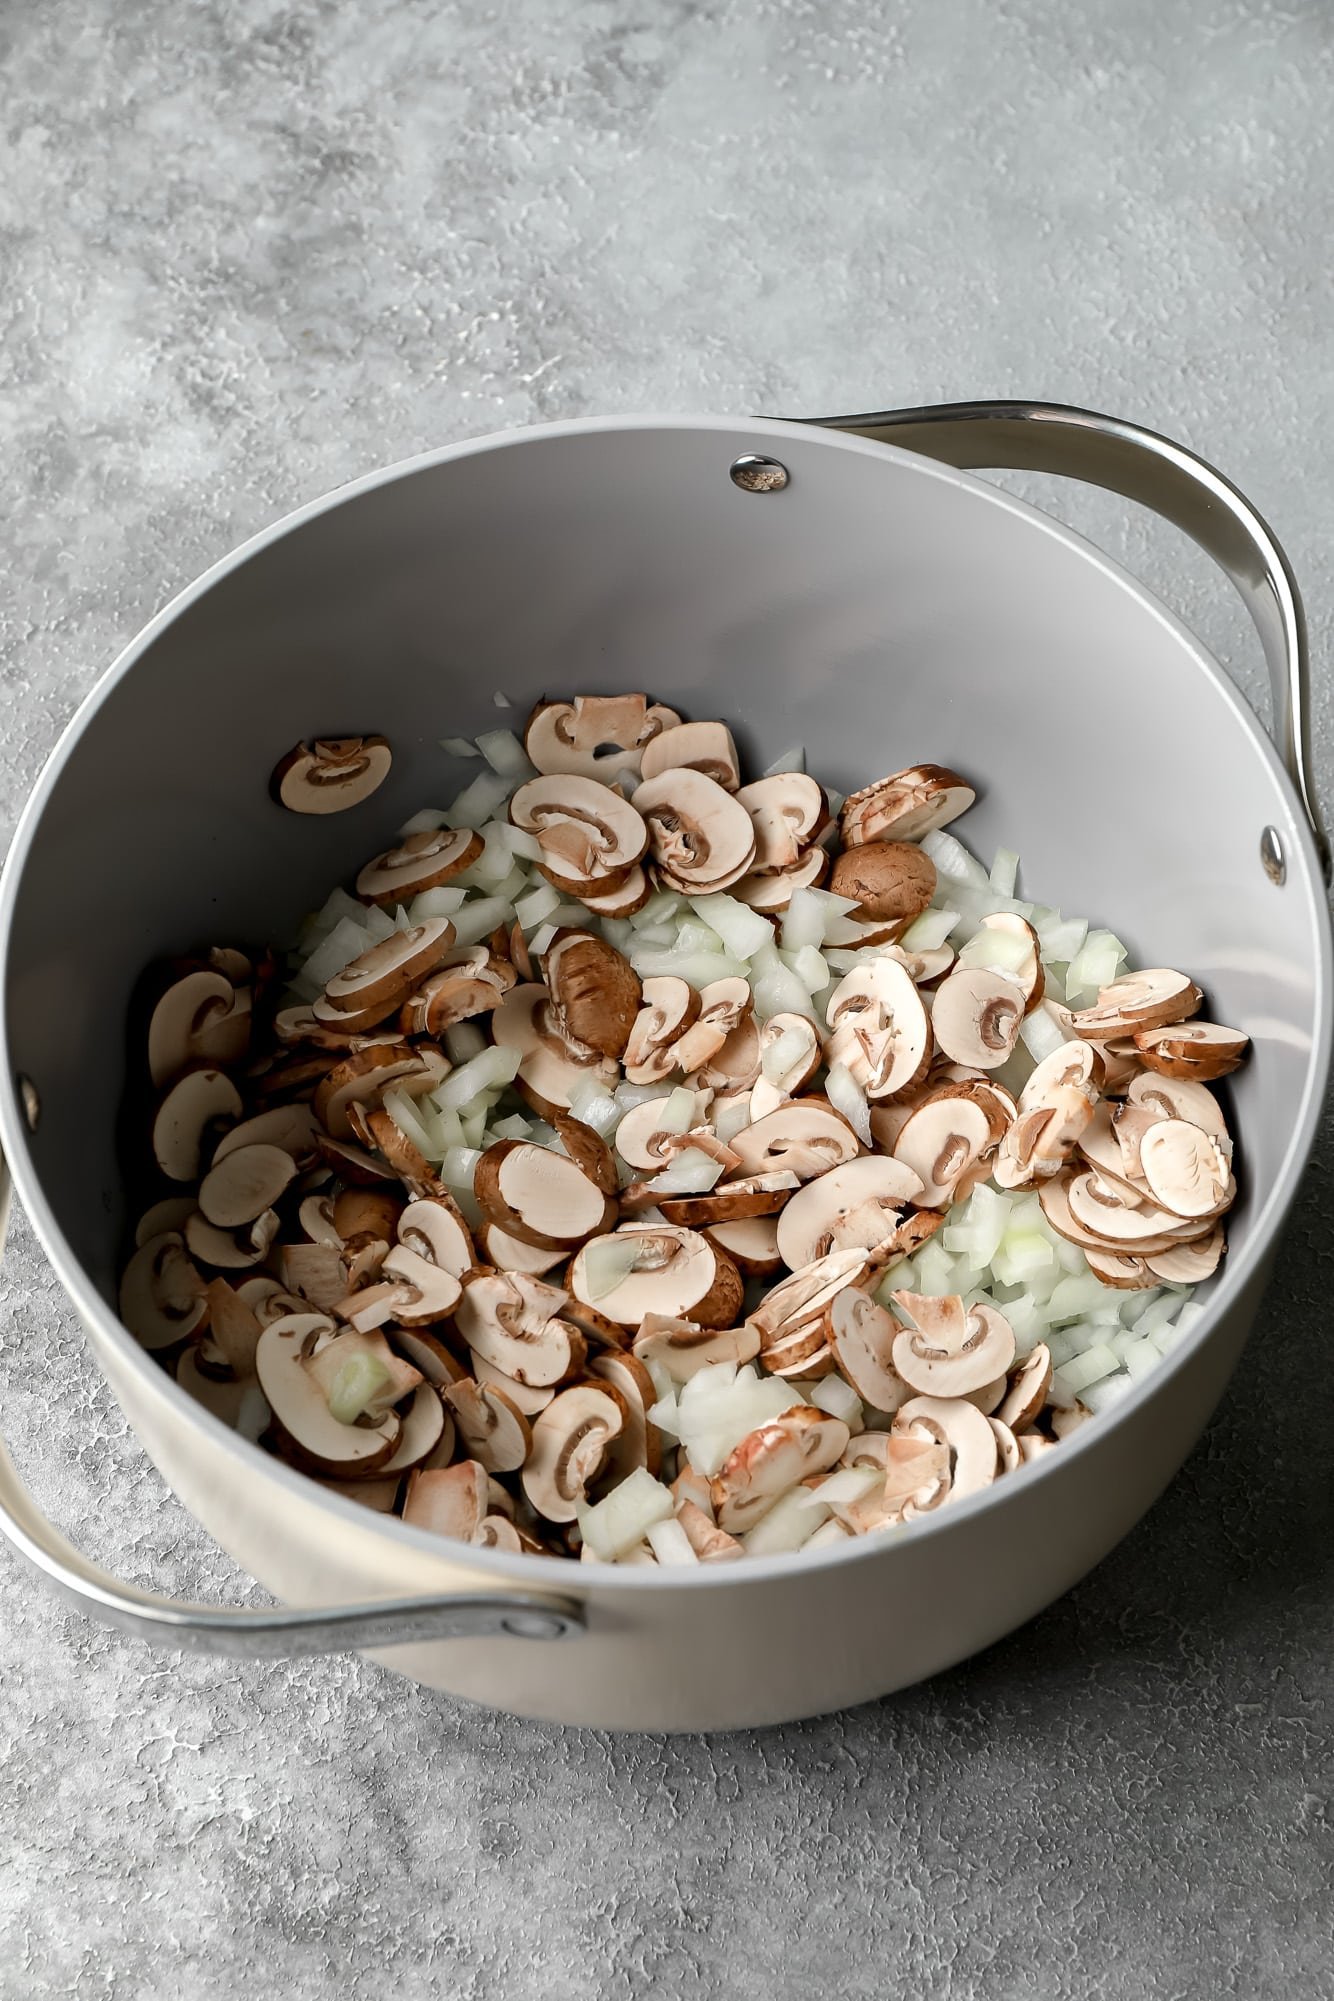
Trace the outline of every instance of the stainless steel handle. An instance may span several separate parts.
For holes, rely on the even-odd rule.
[[[1269,669],[1273,695],[1273,738],[1307,821],[1327,884],[1331,879],[1330,847],[1313,787],[1307,630],[1301,598],[1288,558],[1271,529],[1247,498],[1216,469],[1175,441],[1131,423],[1075,407],[1014,401],[949,404],[803,421],[889,443],[960,468],[1006,467],[1068,477],[1107,489],[1142,504],[1185,531],[1230,577],[1257,628]]]
[[[454,1593],[317,1608],[225,1608],[179,1602],[129,1586],[93,1565],[43,1516],[22,1483],[5,1447],[0,1443],[0,1532],[60,1596],[81,1612],[140,1639],[180,1648],[247,1658],[292,1658],[432,1640],[494,1636],[525,1640],[555,1640],[579,1634],[585,1623],[585,1609],[574,1599],[549,1593]],[[7,1225],[11,1181],[0,1158],[0,1244]]]

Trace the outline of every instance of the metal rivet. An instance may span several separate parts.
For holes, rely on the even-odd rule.
[[[734,484],[744,492],[764,494],[782,491],[790,481],[787,468],[772,458],[754,454],[745,454],[738,457],[730,466],[730,476]]]
[[[501,1622],[501,1631],[512,1637],[531,1640],[548,1640],[562,1638],[566,1629],[566,1622],[559,1614],[534,1611],[522,1611],[506,1615]]]
[[[1260,856],[1263,868],[1270,881],[1277,886],[1282,886],[1286,878],[1286,863],[1280,838],[1273,826],[1267,826],[1263,829],[1260,841]]]
[[[41,1107],[39,1094],[31,1079],[23,1074],[19,1074],[17,1080],[18,1090],[24,1117],[29,1132],[35,1134],[40,1120]]]

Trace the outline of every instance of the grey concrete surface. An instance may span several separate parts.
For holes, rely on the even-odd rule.
[[[1078,9],[1054,0],[633,0],[184,0],[0,0],[0,809],[6,833],[58,732],[114,652],[176,587],[276,514],[374,465],[457,436],[549,417],[635,409],[805,412],[996,392],[1071,400],[1130,414],[1187,439],[1249,488],[1286,538],[1312,609],[1324,795],[1334,798],[1329,207],[1334,20],[1323,0],[1135,0]],[[0,1560],[0,1996],[28,1997],[634,1997],[1312,1997],[1334,1991],[1330,1726],[1334,1619],[1334,1405],[1328,1392],[1334,1144],[1326,1129],[1249,1362],[1202,1447],[1151,1517],[1095,1575],[1026,1631],[934,1684],[860,1711],[766,1734],[672,1742],[553,1732],[459,1709],[354,1661],[260,1668],[151,1655],[68,1616]],[[0,1280],[0,1422],[45,1507],[125,1576],[215,1598],[246,1590],[149,1467],[89,1363],[58,1289],[18,1218]],[[1255,649],[1222,584],[1173,535],[1069,493],[1059,503],[1164,591],[1259,695]]]

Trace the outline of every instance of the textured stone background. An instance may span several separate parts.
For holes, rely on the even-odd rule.
[[[1056,0],[738,0],[297,1],[0,0],[0,440],[3,444],[0,804],[6,832],[59,729],[118,647],[178,585],[276,514],[374,465],[463,434],[550,417],[633,409],[805,412],[990,393],[1049,396],[1131,414],[1186,438],[1250,489],[1286,538],[1312,607],[1326,798],[1334,798],[1328,241],[1334,26],[1325,0],[1131,0],[1080,10]],[[1326,1392],[1332,1142],[1326,1133],[1251,1362],[1202,1448],[1151,1518],[1099,1572],[1027,1631],[932,1685],[862,1711],[763,1735],[665,1742],[558,1733],[460,1710],[353,1661],[257,1668],[152,1655],[67,1616],[0,1562],[0,1995],[19,1997],[587,1996],[1304,1997],[1330,1992],[1334,1408]],[[20,1217],[0,1281],[0,1419],[43,1503],[124,1575],[216,1597],[244,1589],[128,1439]],[[1143,570],[1258,691],[1254,644],[1208,566],[1119,508],[1066,494],[1060,504]]]

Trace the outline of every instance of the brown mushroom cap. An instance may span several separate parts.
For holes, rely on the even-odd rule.
[[[443,1389],[444,1400],[453,1414],[460,1438],[468,1454],[491,1473],[516,1472],[526,1461],[532,1440],[528,1421],[509,1395],[493,1383],[482,1384],[466,1375]]]
[[[174,1345],[201,1327],[207,1318],[206,1284],[187,1253],[184,1240],[178,1232],[170,1231],[155,1235],[138,1248],[123,1272],[119,1292],[119,1317],[145,1348],[154,1351]]]
[[[834,860],[829,886],[834,895],[856,900],[865,916],[889,920],[902,931],[928,907],[936,890],[937,873],[934,864],[921,848],[905,842],[873,841],[846,850]]]
[[[955,1061],[988,1071],[1000,1067],[1013,1052],[1026,1006],[1022,989],[1006,976],[982,967],[955,967],[937,989],[931,1017],[932,1031],[940,1048]]]
[[[551,1007],[546,987],[539,985],[522,985],[511,988],[492,1018],[492,1032],[496,1046],[518,1050],[521,1058],[516,1084],[522,1094],[543,1116],[569,1109],[573,1094],[590,1081],[614,1087],[619,1075],[615,1062],[580,1044],[563,1026],[558,1011]]]
[[[223,973],[214,969],[198,969],[175,981],[158,1000],[150,1019],[148,1034],[148,1059],[152,1083],[160,1088],[191,1066],[237,1063],[245,1058],[249,1047],[251,1030],[251,989],[237,989]]]
[[[483,852],[483,837],[468,828],[444,828],[407,835],[397,846],[376,856],[360,872],[356,881],[357,895],[368,904],[385,905],[404,903],[423,891],[444,885],[470,867]]]
[[[859,1247],[870,1249],[887,1241],[899,1224],[902,1206],[920,1197],[922,1185],[917,1172],[895,1159],[873,1154],[850,1159],[809,1180],[787,1203],[778,1221],[777,1244],[784,1261],[793,1271],[837,1250]]]
[[[927,833],[943,827],[966,811],[975,802],[976,792],[966,781],[945,767],[930,764],[911,767],[848,795],[841,812],[841,835],[845,849],[878,840],[918,841]]]
[[[394,1240],[404,1208],[401,1195],[383,1188],[352,1187],[342,1189],[334,1199],[332,1214],[335,1229],[345,1244],[368,1236],[382,1238],[386,1243]]]
[[[509,803],[512,824],[535,835],[542,850],[542,871],[558,886],[577,896],[585,890],[592,894],[622,886],[630,870],[641,860],[648,846],[648,831],[638,810],[615,791],[593,779],[565,774],[537,777],[520,786]]]
[[[604,940],[587,932],[572,930],[559,933],[545,955],[544,970],[551,997],[576,1039],[606,1057],[619,1060],[623,1055],[641,1005],[640,981],[623,955]]]
[[[604,1195],[615,1196],[620,1188],[619,1174],[613,1150],[595,1129],[571,1114],[557,1113],[551,1118],[558,1138],[566,1153]]]
[[[741,780],[735,744],[730,731],[722,721],[701,721],[677,724],[661,731],[646,744],[641,755],[640,772],[645,781],[676,769],[690,768],[700,771],[729,792],[735,792]]]
[[[882,956],[854,967],[837,985],[826,1006],[826,1023],[832,1032],[825,1048],[828,1063],[842,1062],[868,1097],[879,1099],[908,1090],[925,1072],[932,1051],[932,1031],[923,1001],[906,969],[892,957]]]
[[[729,1327],[741,1305],[743,1289],[739,1273],[725,1253],[705,1237],[685,1227],[663,1223],[622,1224],[610,1241],[634,1240],[637,1256],[636,1265],[605,1292],[593,1290],[590,1281],[590,1254],[596,1263],[599,1245],[608,1243],[607,1236],[595,1237],[578,1249],[567,1276],[572,1294],[622,1327],[639,1327],[647,1313],[692,1320],[706,1327]]]
[[[454,929],[448,919],[433,918],[404,932],[396,932],[372,946],[327,982],[323,998],[328,1007],[342,1013],[355,1012],[358,1016],[373,1012],[379,1020],[398,1007],[414,986],[438,965],[454,940]]]
[[[913,1394],[893,1364],[893,1346],[898,1330],[896,1321],[869,1294],[854,1286],[840,1289],[826,1310],[827,1336],[841,1374],[867,1404],[880,1411],[892,1413]]]
[[[523,1490],[533,1508],[548,1521],[572,1522],[589,1486],[604,1469],[610,1449],[625,1427],[625,1409],[618,1394],[609,1384],[585,1382],[560,1392],[535,1420],[532,1429],[532,1447],[521,1475]]]
[[[547,1389],[561,1382],[583,1365],[585,1341],[575,1328],[560,1317],[568,1295],[527,1274],[476,1272],[465,1278],[455,1319],[460,1333],[474,1353],[504,1376],[533,1389]]]
[[[200,1173],[205,1141],[219,1128],[240,1118],[243,1103],[234,1083],[220,1069],[200,1068],[185,1072],[165,1092],[152,1123],[152,1149],[159,1168],[170,1180],[194,1181]]]
[[[1138,1031],[1183,1022],[1198,1011],[1204,996],[1186,976],[1170,969],[1153,968],[1123,975],[1100,990],[1096,1005],[1074,1012],[1071,1025],[1082,1038],[1099,1041],[1135,1035]]]
[[[199,1208],[210,1223],[228,1230],[251,1222],[264,1211],[273,1208],[297,1172],[292,1156],[277,1146],[259,1144],[241,1147],[214,1164],[204,1178],[199,1191]]]
[[[518,1238],[544,1248],[570,1247],[613,1226],[618,1207],[582,1170],[572,1158],[528,1141],[504,1140],[495,1143],[479,1157],[474,1176],[474,1193],[487,1217]]]
[[[576,775],[610,784],[620,774],[638,776],[643,750],[660,733],[681,723],[676,712],[662,705],[650,705],[645,695],[581,696],[569,701],[543,701],[534,708],[525,730],[525,751],[538,773]]]
[[[292,811],[305,814],[325,815],[344,811],[371,796],[387,778],[393,760],[390,745],[381,735],[300,742],[279,761],[269,782],[274,800]]]
[[[1249,1038],[1242,1032],[1208,1022],[1194,1021],[1138,1030],[1134,1036],[1134,1044],[1145,1065],[1152,1071],[1169,1078],[1211,1082],[1231,1073],[1239,1067],[1249,1046]]]
[[[897,1290],[893,1295],[895,1305],[910,1325],[895,1337],[892,1350],[893,1364],[900,1377],[915,1391],[932,1397],[964,1398],[1004,1377],[1014,1358],[1015,1342],[1012,1327],[996,1309],[981,1304],[968,1309],[958,1295],[930,1297]]]
[[[475,1542],[489,1507],[489,1480],[485,1467],[470,1459],[448,1468],[419,1469],[410,1475],[401,1518],[411,1525],[458,1541]]]
[[[754,1175],[779,1170],[792,1171],[804,1183],[858,1156],[862,1151],[861,1143],[845,1119],[823,1099],[813,1097],[790,1101],[735,1134],[729,1144],[739,1158],[741,1174]]]
[[[712,779],[697,770],[681,767],[639,784],[631,803],[647,824],[654,864],[663,883],[683,894],[704,894],[729,888],[751,869],[755,852],[755,834],[746,808]]]
[[[745,1534],[777,1501],[810,1474],[823,1472],[836,1463],[850,1442],[848,1425],[810,1405],[798,1405],[752,1430],[730,1452],[711,1483],[711,1494],[719,1527],[728,1533]]]
[[[901,1433],[915,1433],[947,1445],[951,1451],[952,1475],[948,1498],[963,1498],[990,1485],[999,1470],[999,1444],[987,1416],[963,1399],[921,1395],[904,1404],[895,1415],[894,1428]],[[905,1520],[916,1511],[910,1503],[904,1510]]]
[[[741,788],[736,797],[751,819],[756,845],[751,869],[756,872],[785,872],[798,866],[810,845],[820,840],[831,827],[827,798],[822,787],[811,777],[801,772],[773,773]]]
[[[307,1365],[321,1342],[327,1340],[331,1324],[323,1315],[299,1314],[276,1319],[263,1329],[256,1350],[256,1374],[280,1432],[308,1466],[343,1477],[376,1472],[393,1454],[401,1436],[402,1422],[391,1408],[373,1424],[343,1424],[330,1413],[324,1382]]]

